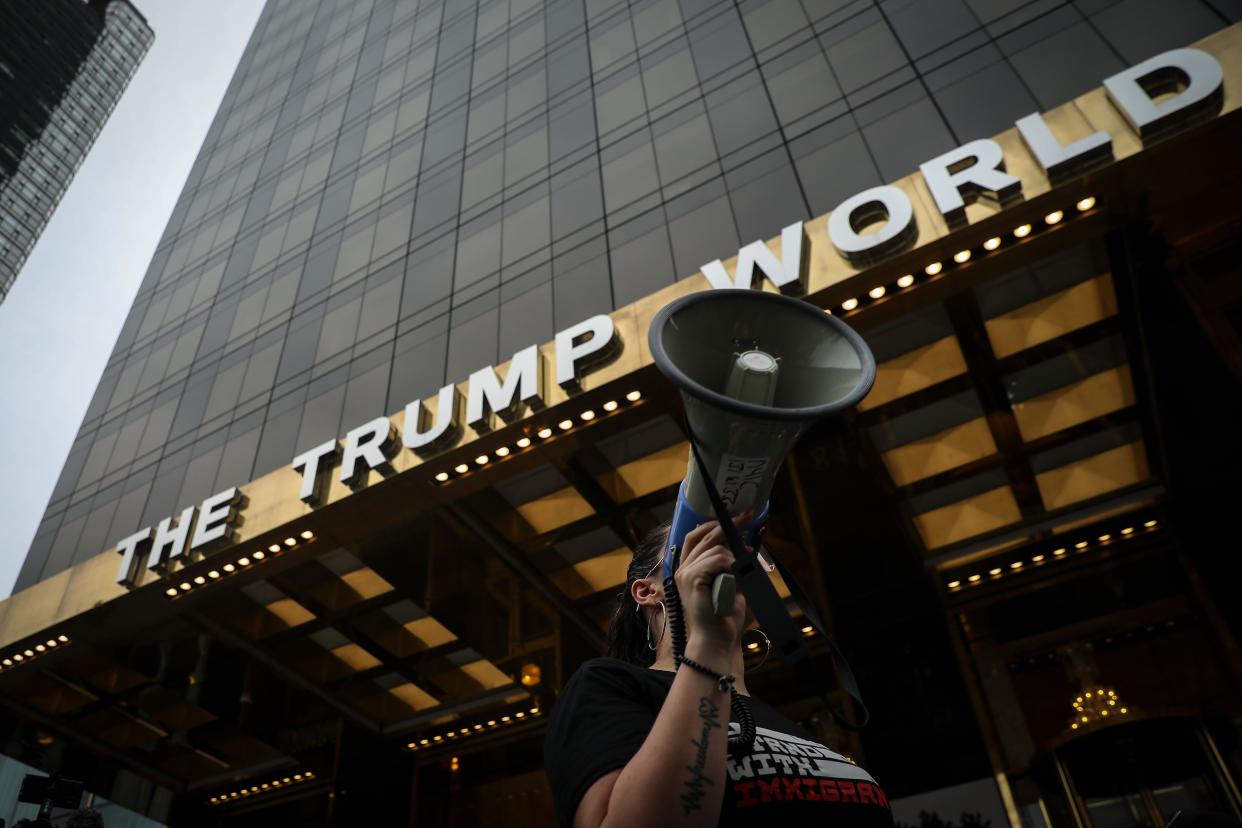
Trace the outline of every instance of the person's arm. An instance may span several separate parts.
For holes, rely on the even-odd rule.
[[[627,828],[631,826],[716,826],[719,820],[726,781],[726,764],[730,698],[711,677],[689,668],[680,668],[675,677],[667,697],[644,744],[626,766],[597,780],[579,802],[574,821],[575,828]],[[731,616],[718,619],[712,608],[710,593],[715,576],[730,569],[734,559],[714,521],[688,533],[676,579],[688,636],[685,656],[721,674],[729,673],[744,625],[745,599],[740,593]]]

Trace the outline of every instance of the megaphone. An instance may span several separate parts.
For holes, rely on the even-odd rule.
[[[814,422],[842,412],[858,403],[870,389],[875,379],[875,359],[862,337],[841,321],[804,301],[774,293],[740,289],[704,291],[676,299],[658,312],[649,328],[649,346],[656,366],[682,393],[692,451],[687,473],[679,491],[663,562],[665,580],[673,576],[687,532],[718,515],[708,483],[731,516],[749,512],[753,517],[741,530],[747,544],[757,550],[768,512],[768,498],[781,462],[800,435]],[[733,575],[721,574],[712,586],[715,613],[728,616],[734,604],[736,585]]]

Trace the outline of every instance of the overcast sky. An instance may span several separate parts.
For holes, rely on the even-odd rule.
[[[0,598],[9,594],[70,447],[139,284],[262,7],[264,0],[131,0],[155,31],[154,43],[78,173],[0,309]]]

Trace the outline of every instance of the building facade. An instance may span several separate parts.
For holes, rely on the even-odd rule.
[[[126,1],[62,0],[48,3],[17,0],[0,7],[0,302],[3,300],[63,194],[151,44],[154,34],[141,14]]]
[[[845,421],[812,429],[781,472],[768,542],[812,591],[858,671],[874,722],[859,736],[836,727],[818,698],[774,661],[756,668],[754,690],[873,770],[907,822],[935,808],[949,822],[976,811],[1015,826],[1165,824],[1180,807],[1239,810],[1240,619],[1224,588],[1238,567],[1214,541],[1227,528],[1229,470],[1242,453],[1230,419],[1241,410],[1236,242],[1241,33],[1227,4],[890,2],[489,2],[268,2],[135,300],[0,623],[0,684],[10,755],[87,778],[101,796],[175,824],[248,825],[279,818],[318,824],[544,824],[551,818],[539,747],[544,717],[573,667],[597,653],[633,545],[668,516],[687,458],[677,399],[645,349],[647,323],[671,297],[724,285],[789,291],[847,321],[865,336],[880,365],[875,389]]]

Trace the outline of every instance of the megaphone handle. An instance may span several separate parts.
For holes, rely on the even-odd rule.
[[[720,573],[714,580],[711,594],[714,612],[717,617],[726,617],[730,615],[733,609],[736,595],[736,580],[734,575],[729,573]]]

